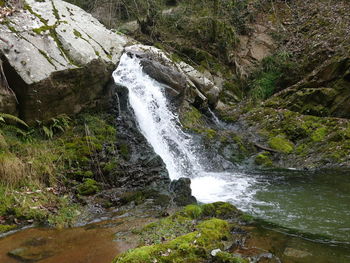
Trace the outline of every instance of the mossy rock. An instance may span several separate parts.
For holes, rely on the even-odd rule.
[[[270,157],[270,153],[268,152],[264,152],[259,154],[255,157],[255,164],[266,167],[272,167],[273,165],[273,163]]]
[[[181,122],[184,127],[191,130],[196,128],[198,129],[202,129],[204,124],[202,117],[202,115],[199,111],[199,110],[192,106],[190,106],[190,108],[185,111],[181,116]]]
[[[236,255],[234,255],[230,253],[222,251],[219,251],[215,256],[214,262],[217,263],[249,263],[249,260]]]
[[[215,217],[225,219],[229,218],[233,218],[235,217],[241,213],[236,207],[229,203],[223,202],[216,202],[214,203],[208,204],[204,204],[202,207],[202,215],[205,217]]]
[[[169,204],[170,200],[170,196],[163,194],[156,190],[152,189],[146,189],[144,190],[134,191],[123,193],[120,198],[120,202],[123,204],[128,204],[132,202],[133,202],[137,205],[139,205],[143,203],[148,199],[152,199],[155,205],[166,206]]]
[[[187,205],[183,210],[184,215],[192,219],[199,219],[202,214],[203,210],[201,206],[197,205]]]
[[[95,180],[88,178],[90,179],[87,179],[82,183],[79,185],[78,184],[77,190],[80,195],[86,196],[90,195],[95,194],[99,191],[99,187],[97,182]]]
[[[277,136],[272,138],[268,141],[269,145],[272,149],[279,151],[283,153],[292,153],[294,149],[294,144],[284,137],[280,135]]]
[[[327,133],[327,129],[326,127],[323,127],[319,128],[312,133],[311,138],[314,142],[320,142],[326,137]]]
[[[226,221],[214,218],[203,222],[196,226],[196,231],[187,234],[176,238],[170,241],[161,244],[157,244],[149,246],[145,246],[131,250],[118,256],[112,263],[148,263],[157,262],[162,263],[171,262],[175,263],[186,262],[205,262],[211,258],[210,252],[214,249],[221,248],[222,250],[224,246],[222,242],[223,240],[227,240],[230,236],[230,226]]]

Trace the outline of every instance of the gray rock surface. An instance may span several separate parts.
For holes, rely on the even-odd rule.
[[[118,34],[108,30],[94,18],[80,8],[60,0],[47,0],[43,1],[27,0],[24,9],[16,12],[7,18],[6,23],[0,24],[0,54],[4,62],[4,70],[11,88],[16,92],[19,103],[19,113],[22,118],[28,121],[33,121],[37,119],[46,119],[62,113],[75,113],[86,107],[91,107],[103,98],[104,88],[129,39],[123,35]]]
[[[217,105],[220,89],[202,73],[191,66],[183,62],[176,63],[171,60],[169,54],[166,53],[154,47],[141,45],[136,45],[128,46],[125,50],[128,52],[136,55],[142,59],[143,68],[145,72],[155,79],[177,91],[178,94],[184,94],[184,98],[192,104],[199,102],[203,106],[207,105],[207,103],[214,107]]]

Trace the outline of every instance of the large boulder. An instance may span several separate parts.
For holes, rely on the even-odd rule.
[[[103,106],[105,102],[105,88],[128,40],[125,36],[109,31],[93,17],[78,7],[60,0],[45,0],[41,1],[27,0],[23,10],[15,12],[6,18],[6,23],[0,24],[0,56],[4,62],[4,72],[10,86],[16,94],[19,102],[19,113],[22,118],[29,122],[39,119],[47,119],[62,113],[76,113],[87,107]],[[5,108],[0,108],[2,112]]]

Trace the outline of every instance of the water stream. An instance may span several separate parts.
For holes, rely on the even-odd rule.
[[[134,111],[141,131],[155,150],[161,157],[166,165],[171,179],[177,179],[181,177],[190,177],[192,181],[192,188],[194,196],[201,202],[228,201],[245,211],[251,214],[290,229],[294,229],[315,236],[330,240],[334,243],[350,243],[350,175],[345,172],[338,172],[310,173],[294,171],[281,171],[257,172],[213,170],[210,165],[211,160],[207,160],[199,146],[194,144],[190,135],[183,132],[178,117],[174,112],[166,98],[164,86],[151,78],[143,72],[138,58],[124,54],[121,59],[120,65],[113,74],[116,83],[127,87],[129,91],[129,102]]]

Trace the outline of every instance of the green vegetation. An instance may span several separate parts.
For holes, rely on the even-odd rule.
[[[290,59],[290,54],[285,52],[281,52],[268,57],[264,58],[261,63],[259,67],[256,71],[251,74],[250,79],[248,83],[250,90],[249,94],[253,99],[260,100],[264,100],[268,98],[275,93],[275,92],[285,88],[293,82],[297,73],[295,72],[296,66]]]
[[[6,232],[10,231],[16,228],[16,225],[4,225],[0,224],[0,234]]]
[[[38,122],[35,127],[28,127],[24,122],[13,116],[2,114],[0,125],[0,216],[7,217],[12,216],[21,220],[29,220],[33,219],[39,222],[46,222],[58,226],[71,225],[79,213],[79,206],[71,202],[71,195],[74,188],[81,195],[95,194],[101,188],[96,181],[102,178],[101,169],[96,169],[99,165],[98,153],[103,149],[107,152],[115,152],[116,129],[110,124],[112,117],[106,114],[81,114],[73,120],[66,115],[62,115],[44,122]],[[109,170],[116,168],[118,164],[117,159],[115,158],[106,164]],[[72,188],[68,190],[58,190],[67,184]],[[16,127],[15,124],[21,124],[23,128]]]
[[[184,128],[189,129],[201,128],[203,126],[204,122],[202,118],[202,114],[194,107],[192,106],[184,112],[181,116],[181,122],[184,127]]]
[[[210,254],[211,251],[219,248],[224,250],[224,246],[223,242],[231,239],[231,230],[235,225],[223,220],[218,218],[233,218],[240,215],[237,209],[228,203],[219,202],[214,204],[202,205],[190,205],[171,216],[149,225],[145,227],[140,231],[134,233],[139,234],[144,246],[131,250],[120,255],[113,261],[114,263],[135,262],[145,263],[148,262],[204,262],[213,257]],[[226,252],[222,252],[217,257],[218,262],[228,262],[245,263],[249,261]],[[216,216],[217,218],[210,218]]]
[[[284,153],[290,153],[293,151],[294,147],[292,143],[281,135],[271,138],[270,139],[268,143],[271,148]]]
[[[91,195],[96,193],[99,191],[99,187],[96,181],[92,179],[88,178],[84,180],[84,182],[79,185],[78,186],[77,190],[80,195]]]
[[[296,154],[295,158],[305,160],[304,156],[309,156],[314,153],[317,153],[319,165],[347,162],[349,160],[350,148],[350,140],[349,133],[350,121],[345,119],[341,119],[329,117],[319,117],[308,115],[303,115],[299,113],[287,110],[278,110],[271,108],[262,107],[251,110],[247,115],[246,118],[250,126],[255,126],[261,137],[266,139],[270,147],[283,153],[291,153]],[[268,158],[259,155],[257,162],[260,163]]]
[[[264,152],[259,154],[255,157],[255,163],[258,165],[265,167],[272,167],[273,165],[273,163],[270,157],[270,153],[268,152]]]

